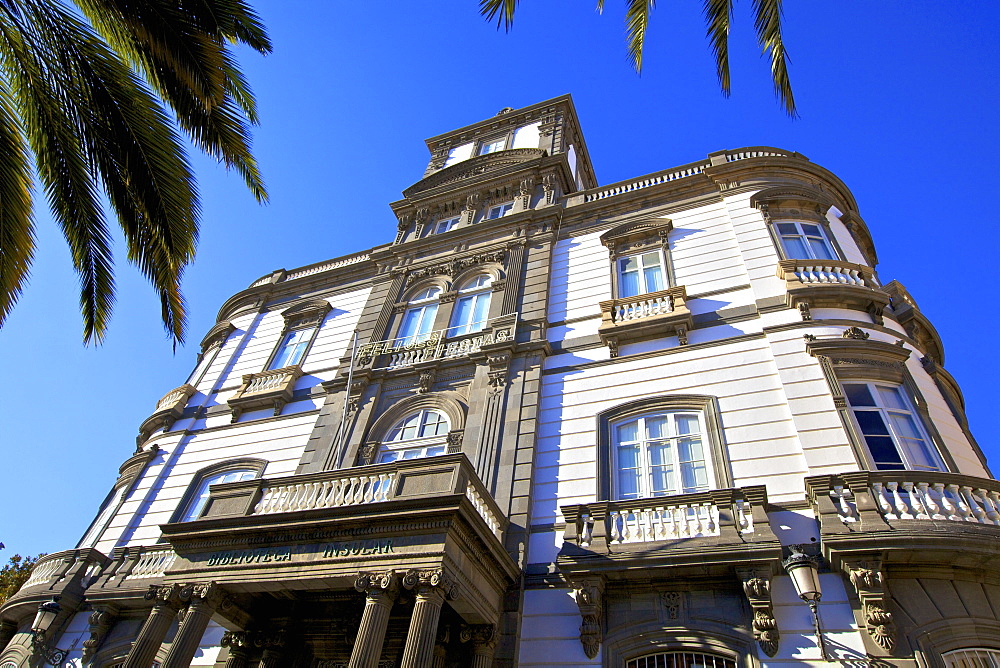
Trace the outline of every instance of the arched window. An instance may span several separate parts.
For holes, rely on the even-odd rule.
[[[491,287],[492,277],[486,274],[480,274],[465,284],[459,290],[452,317],[452,323],[449,334],[454,336],[481,331],[487,322],[492,291]]]
[[[447,447],[447,438],[450,428],[450,421],[444,413],[433,409],[422,409],[417,412],[409,415],[398,422],[390,431],[380,447],[376,463],[384,463],[400,460],[421,458],[445,454]]]
[[[404,345],[421,342],[427,339],[432,331],[438,307],[438,298],[441,292],[440,287],[432,286],[418,293],[409,300],[408,307],[404,314],[398,337],[403,340]]]
[[[210,486],[216,484],[236,482],[253,479],[259,476],[267,464],[265,460],[249,458],[225,461],[203,468],[197,472],[180,502],[171,519],[170,523],[193,521],[204,515],[210,495]]]
[[[692,411],[672,411],[641,415],[613,423],[612,428],[616,475],[613,488],[614,499],[634,499],[699,492],[710,489],[713,478],[710,468],[711,460],[706,457],[704,441],[704,421],[701,413]]]
[[[736,663],[730,659],[711,654],[696,652],[674,651],[654,654],[633,659],[627,662],[626,668],[736,668]]]
[[[971,648],[951,651],[942,655],[946,665],[950,668],[1000,668],[1000,650],[985,648]]]

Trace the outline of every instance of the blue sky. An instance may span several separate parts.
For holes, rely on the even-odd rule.
[[[257,91],[262,119],[254,145],[273,200],[260,208],[237,179],[201,156],[195,158],[205,204],[199,256],[184,280],[190,318],[189,343],[174,354],[162,331],[154,293],[119,255],[117,310],[104,346],[84,348],[68,251],[45,212],[39,211],[39,249],[30,286],[0,333],[0,449],[4,471],[0,494],[0,558],[73,548],[116,478],[118,466],[134,451],[137,428],[163,394],[182,383],[194,364],[197,346],[225,299],[273,269],[301,266],[391,241],[396,223],[387,204],[421,176],[428,158],[423,139],[491,116],[503,107],[521,107],[568,92],[574,97],[599,182],[605,184],[697,160],[716,150],[765,144],[797,151],[837,174],[852,190],[877,244],[882,282],[897,279],[908,288],[945,341],[945,365],[964,389],[972,430],[997,470],[1000,466],[1000,427],[990,421],[1000,363],[990,344],[1000,323],[989,298],[997,271],[1000,132],[997,128],[1000,3],[859,2],[786,2],[784,31],[801,119],[787,119],[772,95],[768,68],[753,40],[749,0],[739,3],[731,43],[733,96],[726,100],[719,91],[697,1],[661,3],[653,14],[642,77],[633,74],[626,57],[621,2],[611,0],[601,16],[589,1],[539,0],[523,3],[516,28],[508,36],[479,19],[475,0],[372,4],[263,0],[255,2],[276,45],[272,57],[244,54],[244,68]]]

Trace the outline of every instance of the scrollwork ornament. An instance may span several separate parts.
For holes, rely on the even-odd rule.
[[[867,340],[870,335],[859,328],[855,326],[853,326],[846,329],[843,333],[843,338],[858,340]]]

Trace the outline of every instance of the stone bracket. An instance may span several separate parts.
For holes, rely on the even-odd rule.
[[[752,627],[755,639],[763,652],[770,657],[774,657],[778,650],[780,635],[773,609],[771,595],[771,579],[772,573],[770,569],[739,569],[735,572],[742,582],[743,590],[751,606],[753,618]]]
[[[82,661],[84,665],[89,664],[95,653],[99,650],[111,628],[117,620],[118,607],[110,604],[104,605],[93,605],[93,611],[88,618],[90,637],[83,642]]]
[[[879,647],[887,653],[892,653],[896,644],[896,629],[892,613],[888,610],[890,597],[885,587],[885,577],[880,559],[871,559],[866,561],[844,562],[844,567],[848,574],[850,582],[860,602],[863,622],[870,638]]]
[[[593,659],[598,655],[603,638],[603,617],[605,580],[601,575],[572,581],[576,600],[582,619],[580,630],[580,638],[584,651],[588,658]]]

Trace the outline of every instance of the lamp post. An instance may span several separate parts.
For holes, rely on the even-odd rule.
[[[53,597],[52,600],[40,604],[30,630],[32,651],[42,657],[45,662],[52,666],[60,666],[65,661],[68,651],[59,649],[49,644],[44,638],[61,611],[61,607],[58,602],[58,597]]]
[[[818,577],[819,563],[818,557],[806,554],[802,545],[789,545],[791,554],[783,563],[783,567],[791,578],[797,594],[802,600],[807,602],[812,612],[817,645],[819,646],[823,660],[829,661],[826,650],[820,626],[818,611],[818,603],[821,599],[822,594]]]

